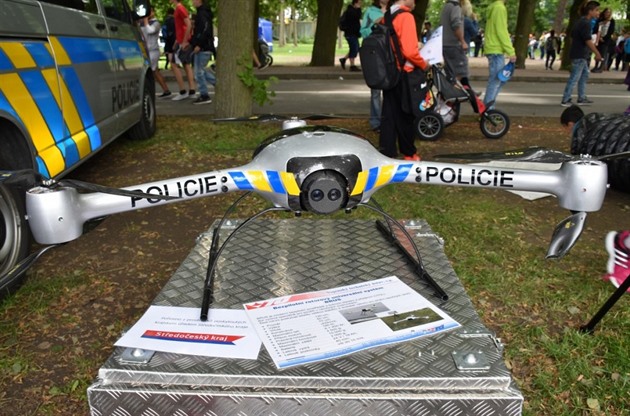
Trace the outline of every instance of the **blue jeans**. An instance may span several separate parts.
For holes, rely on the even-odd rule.
[[[577,81],[578,89],[578,100],[582,100],[586,98],[586,85],[589,75],[588,64],[586,59],[572,59],[572,63],[571,72],[563,94],[562,102],[566,102],[571,98],[572,91]]]
[[[494,103],[502,87],[505,83],[498,78],[498,75],[505,65],[505,59],[503,54],[487,54],[486,56],[488,60],[489,72],[488,82],[484,98],[484,105],[489,108],[494,108]],[[492,103],[492,105],[488,104]]]
[[[369,122],[371,128],[376,129],[380,128],[381,120],[381,90],[375,89],[371,89],[370,115]]]
[[[193,63],[195,80],[197,84],[199,92],[202,97],[208,96],[208,88],[207,84],[216,85],[216,78],[210,69],[206,68],[211,56],[211,51],[201,51],[194,54]]]
[[[349,46],[349,50],[348,57],[352,59],[357,57],[359,50],[359,44],[358,37],[353,35],[347,35],[349,36],[345,36],[345,38]]]

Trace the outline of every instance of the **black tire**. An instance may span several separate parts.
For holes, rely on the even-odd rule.
[[[141,104],[141,120],[128,131],[128,137],[133,140],[145,140],[151,138],[154,134],[156,130],[156,119],[155,92],[154,81],[152,77],[148,77],[144,80],[143,95],[142,93]]]
[[[483,134],[489,139],[498,139],[504,136],[509,131],[510,125],[509,117],[504,112],[495,109],[491,109],[482,114],[480,124],[480,128]]]
[[[271,66],[273,63],[273,59],[272,55],[269,55],[268,53],[267,58],[267,67]]]
[[[0,300],[12,293],[22,284],[26,274],[24,274],[14,277],[13,280],[3,279],[2,276],[16,265],[20,261],[28,255],[30,240],[30,232],[26,223],[23,193],[16,190],[0,184]]]
[[[571,140],[571,154],[587,154],[593,156],[599,156],[630,151],[630,118],[619,114],[592,113],[585,116],[577,125]],[[608,179],[612,188],[625,192],[630,192],[630,159],[616,159],[606,161],[608,168]]]
[[[435,141],[439,139],[444,129],[444,123],[442,117],[438,114],[432,111],[426,111],[422,116],[415,119],[414,124],[418,135],[421,140],[431,141]]]

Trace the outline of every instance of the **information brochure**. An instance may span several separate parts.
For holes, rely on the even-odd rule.
[[[248,303],[244,305],[251,322],[278,369],[339,357],[369,348],[411,340],[456,328],[460,325],[442,311],[395,276],[327,290],[292,295],[256,302]]]
[[[241,310],[215,309],[210,309],[208,318],[206,322],[199,320],[200,308],[171,307],[167,306],[151,306],[129,331],[124,334],[114,345],[118,346],[182,354],[229,358],[257,359],[260,350],[261,342],[249,323],[245,311]]]
[[[439,26],[432,34],[432,35],[425,45],[420,49],[420,53],[421,57],[431,65],[443,62],[443,58],[442,49],[443,45],[442,36],[442,26]]]

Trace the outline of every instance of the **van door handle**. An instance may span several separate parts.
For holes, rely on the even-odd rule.
[[[95,25],[98,30],[102,31],[106,29],[106,25],[103,23],[98,23]]]
[[[110,26],[110,30],[113,32],[117,32],[118,30],[118,26]]]

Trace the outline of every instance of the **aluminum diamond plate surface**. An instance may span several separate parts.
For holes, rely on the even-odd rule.
[[[443,302],[427,283],[420,280],[404,255],[379,232],[373,220],[292,219],[288,220],[257,220],[239,230],[227,244],[218,261],[213,308],[241,309],[243,303],[291,294],[325,289],[395,275],[461,323],[463,328],[426,338],[368,350],[331,360],[278,371],[263,346],[257,360],[246,360],[200,357],[157,352],[147,364],[123,364],[120,360],[123,349],[118,347],[100,370],[96,381],[87,391],[93,415],[118,414],[244,415],[520,415],[523,400],[503,362],[501,344],[482,324],[471,302],[444,253],[441,240],[423,220],[402,221],[419,248],[425,268],[450,297]],[[213,227],[200,236],[197,244],[154,301],[154,305],[200,307]],[[487,368],[472,370],[458,368],[458,357],[470,353],[480,356]],[[220,230],[221,243],[242,221],[232,220]]]

